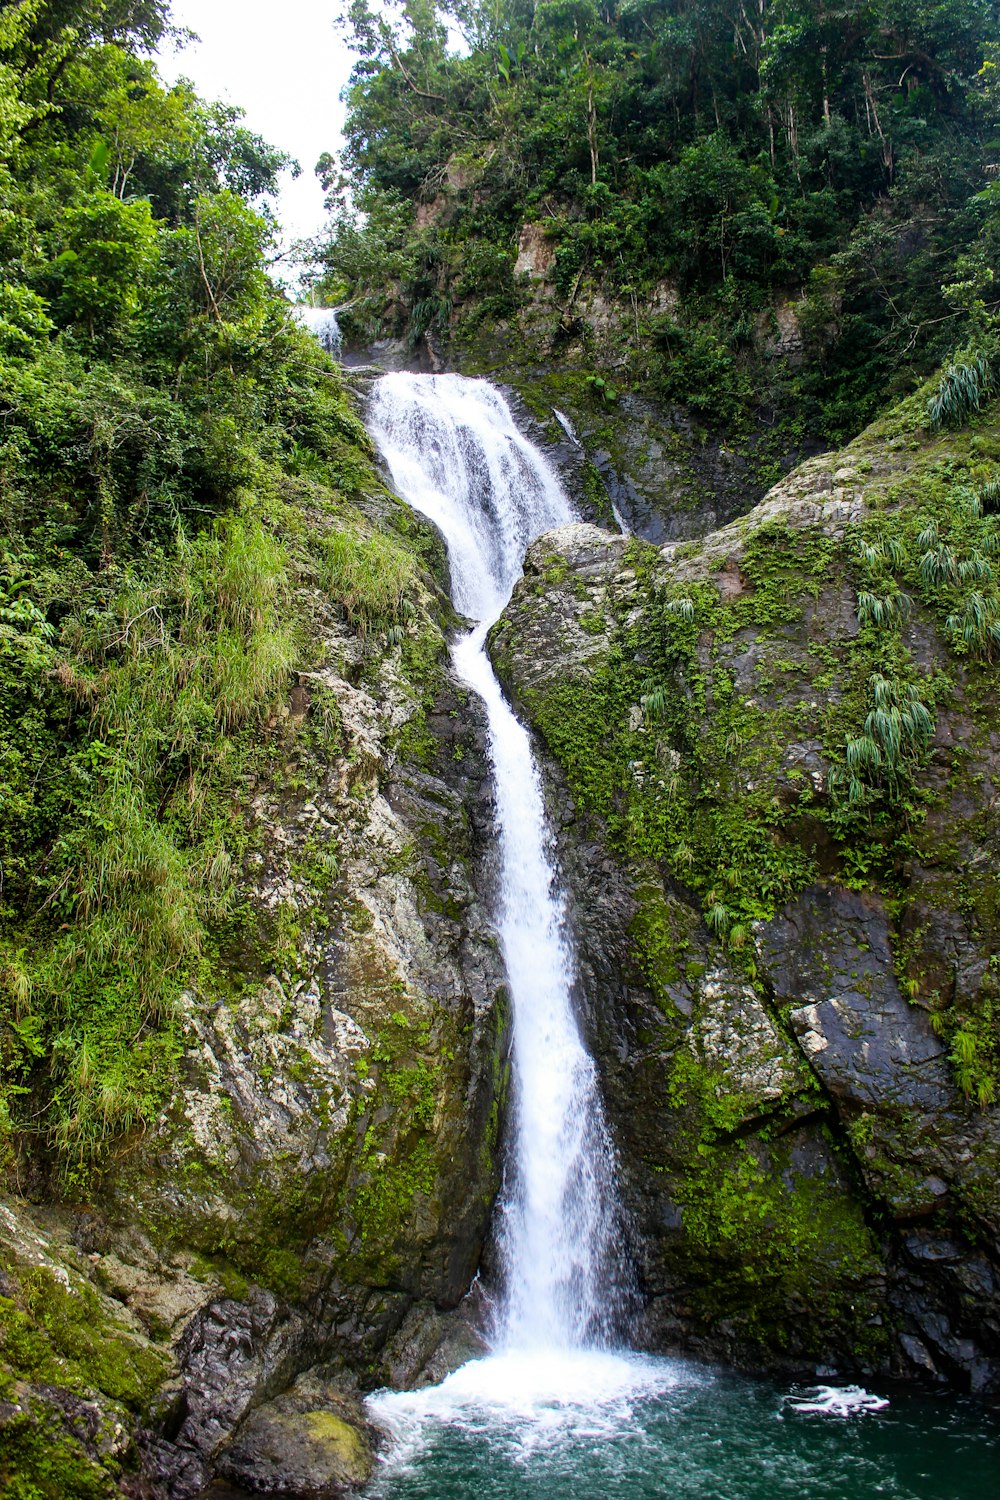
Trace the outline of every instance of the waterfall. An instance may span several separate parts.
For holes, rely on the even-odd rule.
[[[389,374],[378,381],[370,405],[369,428],[390,469],[397,493],[437,525],[447,542],[453,602],[474,625],[452,648],[456,671],[485,703],[499,836],[499,896],[497,917],[513,1010],[513,1141],[510,1174],[500,1205],[498,1235],[505,1284],[491,1335],[498,1350],[570,1350],[601,1347],[611,1339],[617,1306],[614,1158],[593,1061],[585,1048],[573,1008],[574,955],[553,865],[540,778],[528,734],[507,705],[485,650],[486,635],[509,599],[529,543],[546,530],[574,520],[570,504],[546,458],[518,431],[503,396],[487,382],[453,375]]]
[[[292,312],[297,321],[311,332],[325,351],[335,356],[339,354],[341,346],[341,335],[337,315],[337,309],[313,306],[308,304],[298,304],[293,307]]]

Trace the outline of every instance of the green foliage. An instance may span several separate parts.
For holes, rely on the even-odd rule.
[[[964,343],[977,351],[955,359],[940,419],[959,419],[954,400],[983,399],[988,381],[977,352],[993,345],[1000,249],[1000,190],[992,179],[1000,106],[993,8],[952,0],[916,11],[854,8],[849,16],[770,0],[750,13],[716,0],[683,12],[668,4],[462,4],[457,18],[466,46],[451,49],[440,8],[353,0],[344,25],[358,58],[350,89],[343,177],[328,161],[325,179],[335,216],[321,259],[328,294],[350,303],[356,333],[431,334],[498,361],[495,320],[510,325],[501,347],[536,362],[582,340],[622,385],[690,406],[700,420],[756,438],[779,463],[808,434],[831,440],[854,434],[890,395],[911,385]],[[545,233],[555,297],[541,316],[529,277],[514,285],[515,248],[525,224]],[[793,310],[801,337],[785,361],[786,315]],[[596,296],[600,323],[579,315]],[[344,207],[348,183],[363,217]]]
[[[33,354],[52,331],[54,326],[46,311],[46,304],[40,296],[26,287],[3,282],[0,286],[0,355]]]
[[[50,275],[54,304],[63,323],[84,326],[91,337],[109,334],[123,318],[137,311],[141,304],[141,286],[155,251],[156,233],[148,201],[124,202],[111,194],[98,191],[87,202],[68,208],[63,218],[63,238],[66,247],[55,257]]]
[[[343,602],[348,620],[364,633],[382,627],[399,630],[398,621],[413,617],[414,607],[406,592],[415,584],[416,570],[413,554],[396,540],[379,531],[364,537],[346,530],[332,532],[323,540],[321,578],[324,589]],[[394,644],[400,644],[402,634],[394,636]]]
[[[982,1016],[954,1031],[951,1037],[950,1059],[954,1067],[958,1083],[968,1098],[975,1101],[982,1109],[996,1103],[998,1091],[995,1029],[993,1025],[993,1007],[987,1005]]]
[[[907,619],[913,602],[899,584],[904,580],[935,613],[957,654],[991,658],[1000,645],[1000,583],[996,558],[1000,550],[1000,530],[993,507],[995,481],[987,480],[975,489],[966,484],[948,485],[932,513],[924,506],[912,506],[891,519],[872,523],[856,544],[856,558],[865,586],[858,591],[858,620],[885,631],[897,630]]]
[[[887,678],[876,671],[869,680],[872,705],[865,719],[862,735],[847,741],[845,751],[847,796],[850,803],[862,802],[873,784],[885,783],[894,797],[898,799],[901,785],[910,785],[912,771],[921,763],[934,727],[934,718],[920,698],[916,685]]]
[[[991,356],[981,353],[962,363],[949,365],[941,375],[937,392],[928,404],[928,415],[932,431],[943,427],[957,427],[963,425],[996,390],[996,379]]]
[[[0,173],[0,1010],[0,1157],[5,1168],[19,1155],[79,1193],[106,1158],[146,1132],[172,1096],[182,1047],[181,1003],[199,1006],[228,988],[222,955],[245,951],[244,861],[252,846],[252,787],[286,765],[291,734],[286,703],[295,670],[311,667],[320,618],[332,607],[365,641],[363,653],[409,649],[406,633],[421,599],[417,540],[393,529],[394,508],[381,493],[378,528],[357,507],[380,488],[367,439],[328,357],[291,321],[286,301],[268,278],[272,222],[255,207],[286,159],[243,128],[237,109],[201,103],[186,84],[165,90],[145,55],[165,24],[159,0],[68,0],[68,4],[5,6],[0,13],[0,128],[5,166]]]

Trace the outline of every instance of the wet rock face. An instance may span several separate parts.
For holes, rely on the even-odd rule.
[[[898,1227],[890,1253],[892,1302],[902,1315],[901,1345],[908,1359],[928,1372],[941,1370],[974,1390],[995,1388],[1000,1354],[1000,1126],[995,1113],[975,1109],[959,1094],[948,1058],[926,1012],[903,998],[895,975],[886,910],[877,897],[830,887],[807,891],[764,928],[759,942],[765,972],[780,1006],[791,1005],[789,1020],[796,1038],[855,1145],[856,1157],[871,1194]]]
[[[914,779],[927,820],[914,819],[907,851],[886,863],[873,819],[841,836],[833,809],[836,757],[864,721],[876,659],[861,622],[851,561],[873,489],[885,509],[924,483],[920,442],[882,439],[802,464],[745,519],[688,544],[641,549],[588,524],[541,537],[489,645],[507,689],[541,737],[548,795],[580,958],[578,1000],[600,1067],[620,1160],[626,1238],[646,1303],[636,1334],[655,1348],[684,1348],[749,1364],[927,1379],[986,1394],[1000,1390],[1000,1108],[966,1097],[953,1057],[955,1016],[989,1017],[999,936],[995,896],[984,883],[1000,849],[996,811],[1000,769],[990,681],[951,654],[931,613],[917,608],[899,632],[916,679],[947,683],[934,702],[934,732]],[[880,871],[862,891],[851,864],[860,847]],[[644,707],[654,681],[661,698]]]
[[[220,1473],[258,1489],[324,1488],[316,1476],[335,1448],[344,1460],[322,1483],[346,1485],[358,1457],[348,1438],[303,1409],[273,1405],[298,1374],[316,1362],[334,1362],[348,1383],[380,1384],[388,1356],[395,1374],[413,1380],[451,1334],[447,1320],[412,1346],[397,1337],[412,1309],[457,1307],[477,1270],[496,1189],[506,1030],[502,967],[480,891],[489,889],[490,795],[480,719],[445,672],[424,731],[420,762],[393,759],[385,740],[400,715],[390,694],[380,702],[359,688],[336,687],[349,743],[347,760],[336,759],[294,819],[275,806],[261,809],[273,836],[263,886],[287,904],[300,849],[336,837],[338,873],[325,898],[297,979],[273,975],[257,990],[212,1015],[190,1014],[190,1083],[164,1129],[152,1180],[128,1173],[129,1213],[138,1208],[174,1255],[192,1251],[244,1279],[246,1288],[197,1312],[177,1345],[180,1391],[155,1449],[159,1474],[180,1494]]]
[[[571,815],[565,798],[554,793],[561,861],[580,958],[578,997],[602,1074],[606,1104],[619,1152],[619,1180],[625,1216],[623,1243],[635,1266],[643,1306],[629,1335],[644,1348],[685,1351],[754,1368],[766,1365],[801,1371],[835,1363],[843,1372],[867,1376],[887,1358],[877,1319],[884,1304],[885,1268],[809,1069],[794,1042],[742,974],[725,961],[682,892],[669,890],[661,901],[661,938],[675,960],[659,994],[652,992],[636,969],[636,921],[650,897],[651,871],[638,880],[611,861],[592,822]],[[554,786],[559,772],[549,763]]]
[[[717,440],[697,441],[695,421],[679,407],[665,410],[632,393],[620,401],[615,425],[617,452],[597,447],[591,457],[612,501],[630,533],[654,544],[700,537],[747,511],[764,492],[753,476],[746,457],[727,448]]]
[[[12,1217],[12,1240],[29,1276],[38,1259],[121,1312],[142,1359],[154,1343],[143,1401],[128,1407],[95,1376],[93,1442],[79,1460],[101,1474],[131,1465],[158,1496],[193,1496],[219,1475],[261,1493],[339,1494],[368,1477],[370,1437],[353,1393],[387,1382],[409,1384],[462,1360],[475,1342],[460,1305],[479,1266],[498,1182],[508,1029],[503,969],[490,919],[492,794],[479,707],[452,676],[439,636],[413,684],[385,654],[371,663],[345,638],[330,643],[330,662],[296,684],[290,710],[304,725],[286,788],[262,787],[255,809],[262,836],[244,874],[249,933],[247,951],[224,956],[239,979],[230,998],[210,1006],[190,995],[183,1006],[183,1086],[154,1131],[114,1164],[87,1210],[35,1243],[20,1210]],[[31,1396],[32,1411],[10,1414],[36,1434],[74,1425]],[[116,1423],[122,1434],[122,1462],[97,1450]],[[35,1296],[21,1274],[11,1296]]]

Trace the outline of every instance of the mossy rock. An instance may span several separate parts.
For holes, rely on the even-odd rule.
[[[244,1483],[258,1491],[306,1492],[315,1496],[341,1495],[346,1488],[359,1488],[370,1478],[374,1468],[374,1435],[359,1406],[309,1375],[300,1380],[292,1390],[252,1411],[221,1458],[220,1473],[233,1483]]]

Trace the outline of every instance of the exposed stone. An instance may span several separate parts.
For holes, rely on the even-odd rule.
[[[507,1031],[503,967],[485,902],[491,880],[492,805],[481,711],[439,659],[428,670],[434,696],[404,680],[392,658],[359,659],[352,638],[331,635],[329,663],[303,676],[309,728],[320,704],[330,729],[301,742],[287,771],[294,789],[261,788],[254,805],[262,839],[243,876],[254,928],[247,953],[230,956],[240,982],[229,999],[211,1006],[189,994],[182,1002],[183,1085],[153,1131],[115,1161],[86,1213],[68,1219],[57,1240],[8,1208],[19,1256],[72,1288],[75,1273],[107,1292],[142,1350],[149,1335],[168,1342],[170,1378],[151,1403],[141,1445],[147,1482],[177,1497],[193,1495],[222,1472],[250,1487],[337,1491],[368,1473],[361,1447],[339,1427],[333,1397],[387,1376],[412,1384],[473,1347],[467,1320],[447,1316],[465,1296],[479,1264],[499,1174]],[[275,1405],[296,1379],[317,1363],[327,1367],[326,1400]],[[408,758],[397,749],[416,716],[422,738]],[[133,1443],[134,1416],[100,1400]]]
[[[374,1434],[364,1418],[360,1405],[315,1375],[300,1377],[288,1391],[252,1411],[220,1458],[218,1471],[224,1478],[257,1494],[282,1494],[307,1492],[317,1500],[339,1496],[366,1483],[374,1467]]]
[[[545,232],[544,226],[536,223],[525,223],[520,230],[517,254],[514,269],[516,275],[524,274],[534,281],[548,282],[554,261],[555,249],[552,241]]]
[[[842,860],[822,813],[844,728],[831,712],[858,692],[847,666],[862,655],[849,530],[866,515],[869,488],[890,506],[920,453],[916,441],[893,453],[870,438],[841,454],[812,458],[779,483],[750,515],[691,543],[667,542],[655,560],[591,526],[565,527],[538,540],[510,605],[490,637],[494,660],[515,700],[566,760],[544,764],[581,960],[580,998],[601,1067],[646,1308],[641,1327],[648,1341],[746,1360],[808,1362],[946,1381],[976,1392],[1000,1389],[1000,1110],[967,1101],[931,1012],[949,1001],[960,1014],[996,1002],[995,893],[986,884],[1000,857],[998,745],[963,700],[963,672],[926,611],[917,610],[901,632],[918,671],[956,684],[937,699],[935,732],[919,785],[931,807],[919,858],[895,874],[896,906],[836,883]],[[824,879],[755,927],[752,982],[726,965],[677,875],[609,853],[609,831],[568,794],[598,764],[619,850],[632,848],[621,827],[666,813],[675,783],[699,804],[773,808],[777,842],[796,844]],[[617,703],[612,664],[642,683],[644,607],[658,588],[703,590],[713,584],[726,615],[707,614],[688,677],[678,669],[672,689],[694,706],[672,743],[664,744],[634,685],[616,725],[584,710],[565,739],[557,713],[574,713],[568,687],[586,703]],[[717,695],[741,706],[740,732],[712,764],[717,780],[691,787],[692,741],[710,733]],[[817,561],[795,581],[794,609],[772,594],[758,620],[753,600],[771,548]],[[809,1202],[831,1211],[820,1243],[811,1244],[797,1216]],[[729,870],[719,868],[708,900],[725,902]]]

